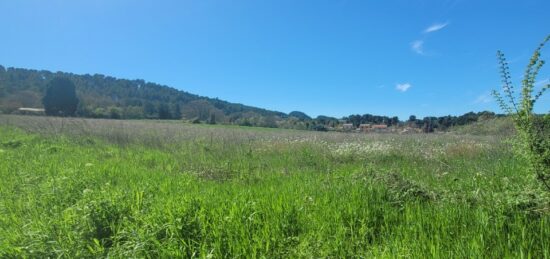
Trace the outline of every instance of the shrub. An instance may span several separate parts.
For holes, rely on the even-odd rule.
[[[529,163],[529,172],[535,175],[538,180],[550,191],[550,141],[548,132],[550,129],[549,124],[550,118],[549,114],[542,116],[534,113],[533,108],[536,102],[550,86],[550,84],[544,85],[533,97],[533,92],[535,88],[536,77],[543,66],[545,62],[541,58],[541,50],[550,39],[550,35],[548,35],[535,51],[528,64],[522,81],[522,85],[520,99],[515,96],[508,65],[503,53],[498,50],[497,55],[499,61],[503,86],[503,95],[496,91],[492,92],[501,108],[513,118],[514,124],[518,133],[514,143],[514,150]]]

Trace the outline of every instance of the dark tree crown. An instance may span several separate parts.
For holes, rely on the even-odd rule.
[[[47,115],[56,116],[74,116],[77,109],[78,103],[79,101],[77,97],[74,83],[70,80],[66,78],[62,77],[55,77],[47,84],[46,88],[46,92],[42,101]]]

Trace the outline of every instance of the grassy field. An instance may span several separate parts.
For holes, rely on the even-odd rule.
[[[386,134],[349,134],[182,124],[177,122],[95,120],[12,116],[0,115],[0,257],[71,257],[140,257],[159,258],[180,257],[223,258],[227,257],[306,258],[331,257],[433,257],[550,258],[550,217],[548,199],[522,171],[525,165],[513,156],[504,136],[477,134],[433,134],[402,135]]]

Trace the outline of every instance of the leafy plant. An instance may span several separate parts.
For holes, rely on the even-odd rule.
[[[514,144],[515,151],[529,163],[529,171],[534,174],[539,181],[550,191],[550,138],[548,132],[550,129],[549,124],[550,118],[549,113],[541,117],[533,112],[533,108],[535,104],[550,86],[550,84],[545,85],[534,95],[536,78],[539,72],[545,63],[541,58],[541,51],[544,46],[550,39],[550,35],[548,35],[535,51],[528,64],[522,81],[522,85],[520,98],[516,97],[512,83],[508,65],[503,53],[499,50],[497,53],[503,85],[503,95],[494,90],[493,93],[500,107],[512,117],[518,133],[517,138]]]

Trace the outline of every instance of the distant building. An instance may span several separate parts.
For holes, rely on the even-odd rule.
[[[372,125],[372,128],[375,129],[387,129],[388,127],[387,125],[383,124],[375,124],[377,125]]]
[[[349,123],[346,123],[342,125],[342,129],[345,131],[350,131],[354,129],[354,128],[353,124]]]
[[[372,125],[370,124],[360,124],[359,126],[359,130],[363,132],[367,132],[371,129]]]
[[[45,115],[45,109],[39,108],[34,108],[20,107],[22,108],[18,108],[17,112],[18,114],[31,115]]]
[[[384,124],[375,124],[377,125],[372,125],[372,131],[377,132],[388,132],[388,126]]]

